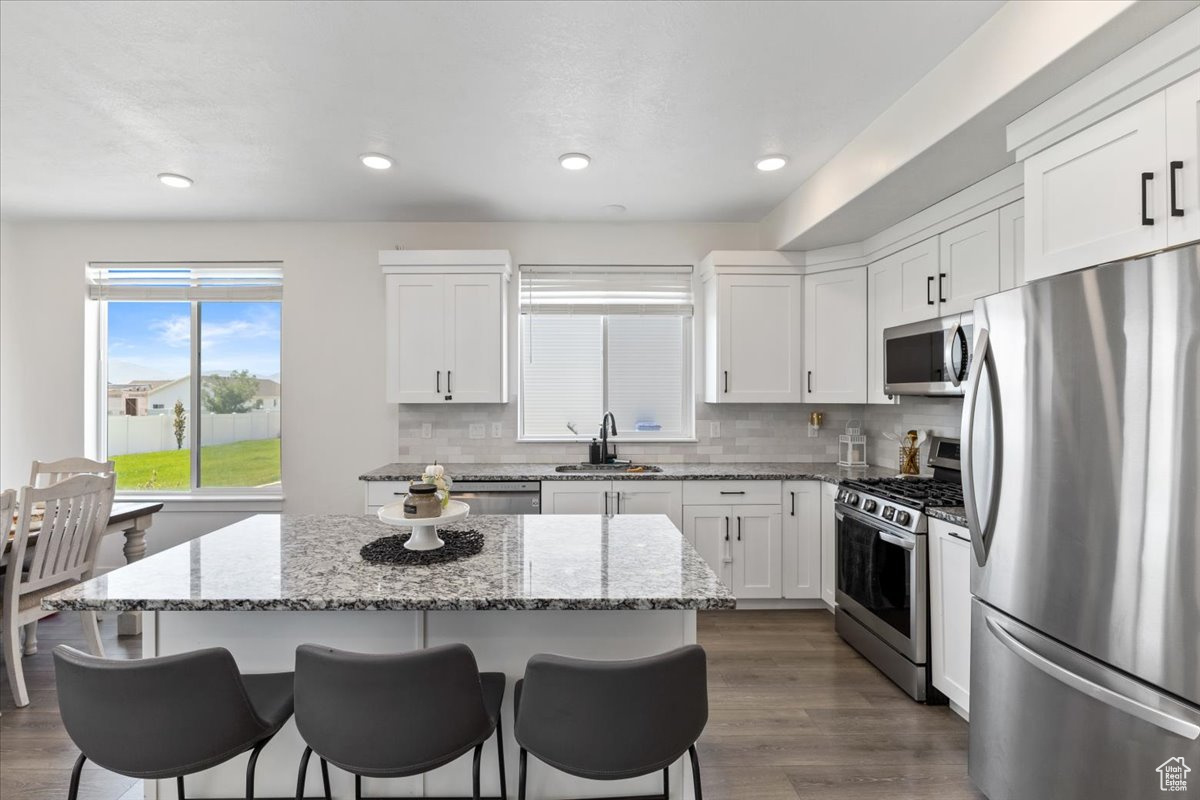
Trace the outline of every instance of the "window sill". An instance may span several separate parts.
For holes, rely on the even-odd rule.
[[[619,439],[610,437],[608,441],[610,446],[614,447],[627,446],[639,446],[643,444],[696,444],[699,440],[695,437],[685,437],[623,438]],[[596,437],[562,438],[558,437],[550,438],[539,438],[521,437],[516,440],[518,444],[543,444],[566,443],[587,445]]]
[[[115,493],[114,502],[136,502],[140,503],[159,502],[164,504],[163,512],[224,512],[277,513],[282,511],[284,497],[283,493],[260,494],[231,492],[227,493],[179,493],[131,491]]]

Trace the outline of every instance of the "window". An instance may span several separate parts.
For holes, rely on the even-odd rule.
[[[181,265],[93,265],[89,269],[90,297],[99,304],[100,380],[106,400],[103,424],[99,426],[100,452],[115,462],[119,492],[226,492],[278,494],[281,474],[280,397],[281,270],[277,264]]]
[[[591,440],[606,410],[614,413],[621,441],[690,439],[694,437],[694,395],[692,381],[692,300],[690,267],[536,267],[521,268],[520,373],[520,438],[527,440]]]

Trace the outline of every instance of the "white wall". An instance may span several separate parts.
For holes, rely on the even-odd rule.
[[[383,294],[377,252],[399,245],[409,249],[450,248],[509,248],[516,263],[639,263],[694,264],[713,249],[754,249],[758,244],[756,224],[374,223],[8,223],[3,234],[0,351],[0,486],[17,486],[26,480],[30,460],[58,458],[86,452],[84,398],[91,389],[85,376],[85,266],[89,261],[278,260],[284,263],[282,375],[288,388],[287,409],[282,421],[282,467],[287,512],[359,512],[363,500],[357,474],[396,458],[398,409],[383,400]],[[164,539],[152,536],[151,549]],[[331,412],[340,422],[328,424]]]

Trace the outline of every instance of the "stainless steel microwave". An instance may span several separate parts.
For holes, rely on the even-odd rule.
[[[884,393],[891,395],[958,396],[965,394],[965,381],[971,362],[973,343],[973,312],[961,313],[884,329],[883,355]]]

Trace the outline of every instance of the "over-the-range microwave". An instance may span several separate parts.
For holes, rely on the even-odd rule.
[[[967,312],[888,328],[884,331],[883,356],[884,392],[890,395],[959,396],[965,394],[965,383],[973,353],[973,312]]]

